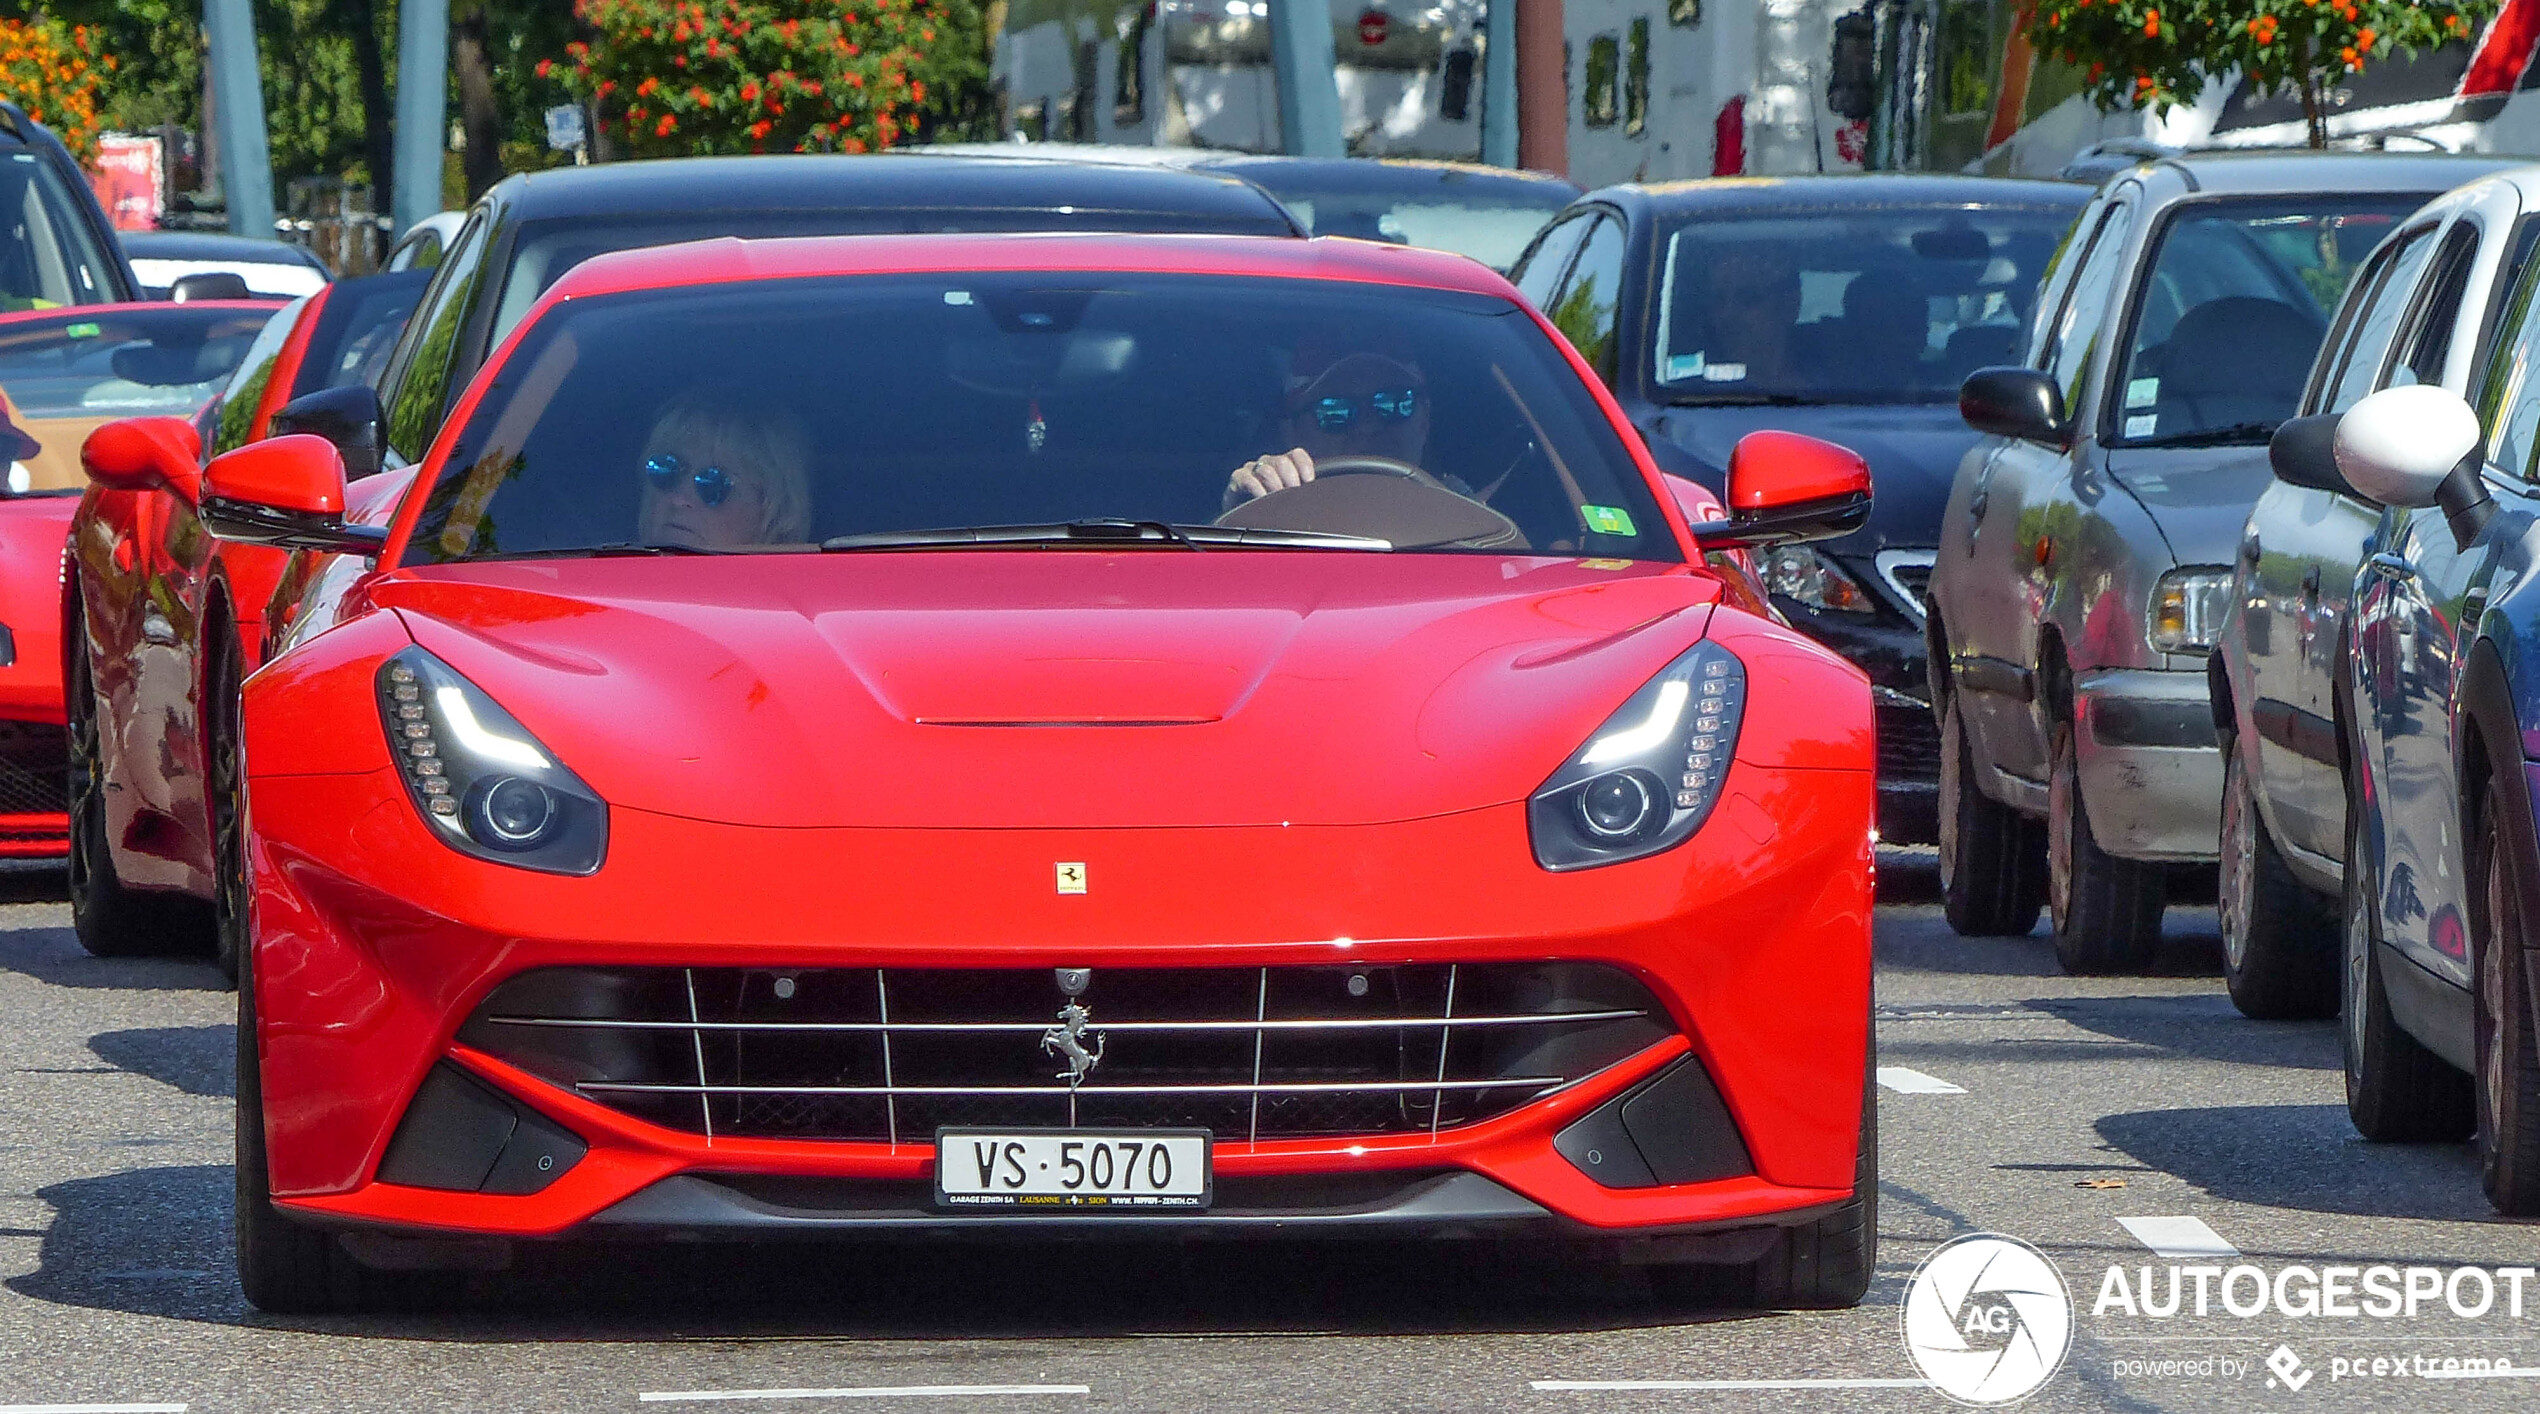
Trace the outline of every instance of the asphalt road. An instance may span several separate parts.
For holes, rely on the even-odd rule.
[[[2019,1236],[2048,1253],[2077,1301],[2071,1353],[2030,1409],[2529,1409],[2540,1379],[2439,1377],[2443,1360],[2502,1360],[2540,1372],[2540,1281],[2529,1282],[2520,1319],[2496,1304],[2475,1319],[2423,1298],[2414,1317],[2231,1315],[2217,1289],[2205,1315],[2130,1315],[2103,1300],[2112,1265],[2166,1290],[2171,1265],[2253,1266],[2301,1299],[2300,1267],[2427,1266],[2441,1284],[2463,1263],[2498,1269],[2540,1261],[2540,1232],[2488,1214],[2468,1148],[2366,1146],[2347,1125],[2331,1024],[2246,1022],[2222,996],[2210,908],[2175,907],[2155,976],[2087,981],[2060,977],[2045,940],[1956,940],[1928,902],[1929,872],[1892,858],[1878,933],[1883,1154],[1881,1274],[1859,1310],[1812,1315],[1717,1313],[1661,1303],[1639,1279],[1499,1250],[1338,1247],[877,1249],[574,1254],[487,1284],[482,1305],[457,1316],[282,1321],[252,1312],[233,1286],[228,1245],[232,998],[201,962],[89,960],[73,942],[56,875],[0,877],[0,1155],[0,1414],[25,1405],[261,1410],[951,1409],[1535,1410],[1563,1414],[1689,1409],[1946,1410],[1903,1347],[1899,1306],[1916,1265],[1940,1243],[1979,1230]],[[2224,1243],[2242,1256],[2162,1257],[2182,1244]],[[1544,1388],[1545,1382],[1678,1382],[1673,1388]]]

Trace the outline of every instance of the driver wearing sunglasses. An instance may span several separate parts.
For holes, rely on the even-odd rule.
[[[647,439],[640,461],[639,537],[642,543],[725,550],[805,542],[810,528],[810,501],[806,468],[809,439],[801,423],[787,412],[726,393],[686,395],[664,408]]]
[[[1315,480],[1317,461],[1371,457],[1420,466],[1429,427],[1429,392],[1416,365],[1379,354],[1356,352],[1344,355],[1310,377],[1294,381],[1287,398],[1285,433],[1293,448],[1249,461],[1232,474],[1224,495],[1225,508]]]

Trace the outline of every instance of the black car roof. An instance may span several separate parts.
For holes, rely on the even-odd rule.
[[[216,260],[301,266],[323,269],[323,263],[303,248],[284,241],[210,233],[162,231],[130,231],[119,234],[128,255],[153,259]]]
[[[1269,155],[1239,154],[1208,157],[1192,164],[1194,170],[1235,174],[1276,190],[1284,179],[1325,191],[1376,194],[1411,192],[1458,186],[1493,190],[1506,195],[1577,194],[1581,188],[1566,179],[1542,172],[1445,161],[1352,158],[1320,159]]]
[[[1109,210],[1223,217],[1230,227],[1261,233],[1294,228],[1284,209],[1255,187],[1229,176],[1159,168],[1093,167],[1024,160],[894,154],[883,156],[774,155],[619,162],[555,169],[509,177],[495,191],[511,219],[523,221],[636,214],[860,206],[924,210]]]
[[[2091,187],[2058,181],[1935,174],[1879,173],[1781,178],[1713,178],[1650,184],[1625,184],[1592,191],[1587,197],[1657,216],[1703,211],[1765,212],[1779,210],[1876,207],[2023,206],[2077,209],[2091,199]]]

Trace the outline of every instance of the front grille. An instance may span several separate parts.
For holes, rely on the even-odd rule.
[[[67,742],[64,728],[54,724],[0,720],[0,815],[61,814],[67,810]]]
[[[1433,1132],[1494,1117],[1574,1082],[1674,1033],[1663,1006],[1631,976],[1602,964],[1560,963],[1093,970],[1078,1000],[1087,1013],[1073,1038],[1063,1023],[1060,981],[1051,969],[540,969],[498,986],[459,1033],[462,1042],[638,1119],[706,1136],[930,1143],[937,1127],[961,1125],[1199,1127],[1228,1140]],[[1066,1040],[1099,1057],[1070,1087]]]
[[[1920,622],[1925,616],[1928,587],[1937,553],[1927,549],[1887,549],[1879,552],[1874,558],[1879,574],[1916,622]]]
[[[1876,726],[1878,737],[1878,776],[1881,781],[1926,781],[1937,780],[1939,756],[1939,731],[1930,707],[1919,704],[1882,704],[1876,708]]]

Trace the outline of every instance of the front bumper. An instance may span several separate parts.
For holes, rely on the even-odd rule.
[[[428,836],[389,773],[256,778],[250,791],[257,1003],[271,1175],[279,1206],[306,1219],[378,1232],[519,1237],[667,1233],[995,1231],[1014,1219],[931,1211],[932,1134],[863,1143],[696,1134],[645,1121],[461,1042],[460,1026],[502,980],[541,967],[949,968],[1374,966],[1576,959],[1628,969],[1663,1003],[1678,1033],[1508,1113],[1431,1132],[1217,1142],[1215,1169],[1225,1200],[1206,1216],[1125,1220],[1194,1233],[1296,1228],[1692,1235],[1801,1220],[1851,1196],[1867,1049],[1870,779],[1859,772],[1740,767],[1716,816],[1682,849],[1626,865],[1556,876],[1531,865],[1519,806],[1379,826],[1082,831],[759,830],[613,810],[610,862],[588,880],[535,875],[459,857]],[[461,1192],[379,1180],[380,1163],[433,1067],[452,1064],[588,1147],[535,1193]],[[1736,1176],[1629,1188],[1601,1184],[1555,1147],[1559,1134],[1689,1054],[1711,1078],[1752,1162]],[[1052,860],[1082,861],[1090,887],[1074,897],[1051,891]],[[1030,1215],[1029,1225],[1123,1221]]]
[[[2075,683],[2076,767],[2092,831],[2102,849],[2123,858],[2152,861],[2198,863],[2217,860],[2224,767],[2213,725],[2209,681],[2204,671],[2105,670],[2084,675]]]

